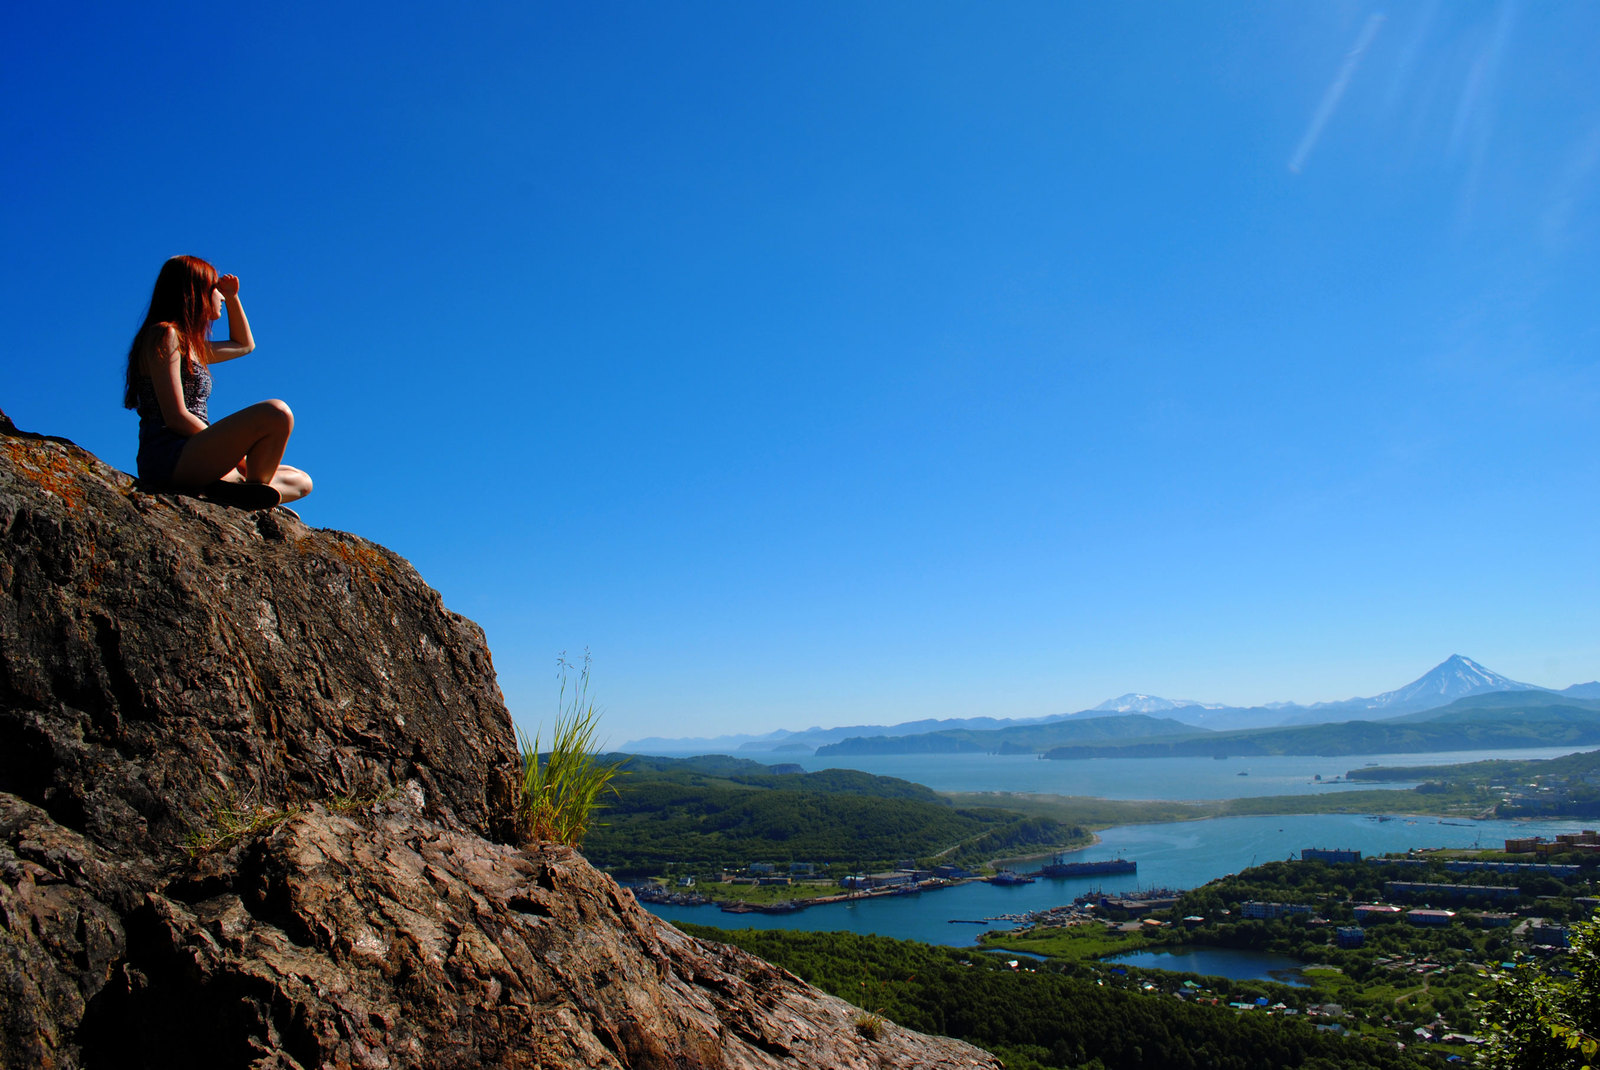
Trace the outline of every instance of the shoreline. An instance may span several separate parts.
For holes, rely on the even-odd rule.
[[[712,900],[692,906],[716,907],[720,913],[782,915],[798,913],[814,906],[828,906],[865,900],[922,894],[975,883],[990,883],[990,878],[975,876],[964,878],[938,878],[909,892],[904,885],[788,900],[762,904],[738,899]],[[1561,818],[1524,817],[1506,818],[1463,818],[1459,815],[1443,815],[1434,813],[1349,811],[1341,813],[1377,820],[1429,821],[1468,828],[1486,820],[1520,824],[1547,822]],[[1187,816],[1166,821],[1134,822],[1112,827],[1136,827],[1143,825],[1182,824],[1201,821],[1278,817],[1301,818],[1328,815],[1300,813],[1283,814],[1235,814]],[[1022,863],[1080,852],[1104,842],[1098,832],[1090,832],[1090,842],[1073,847],[991,860],[990,864],[999,868],[1004,863]],[[1410,848],[1410,850],[1445,850],[1450,848]]]
[[[1002,863],[1009,863],[1013,862],[1024,863],[1078,852],[1097,846],[1103,842],[1097,830],[1089,830],[1089,842],[1072,847],[1057,848],[1046,852],[1020,855],[999,857],[989,860],[989,865],[998,867]]]

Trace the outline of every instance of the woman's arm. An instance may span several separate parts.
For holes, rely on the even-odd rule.
[[[170,430],[189,437],[208,426],[187,409],[184,400],[182,378],[184,356],[182,338],[170,324],[162,329],[143,358],[154,386],[156,396],[164,422]]]
[[[254,343],[250,327],[239,298],[239,277],[230,274],[219,277],[217,287],[225,302],[230,336],[226,342],[210,342],[207,363],[217,363],[243,356],[253,351]]]

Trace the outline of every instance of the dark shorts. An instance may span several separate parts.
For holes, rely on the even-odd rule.
[[[169,485],[183,449],[189,439],[163,427],[141,437],[136,463],[140,480],[155,486]]]

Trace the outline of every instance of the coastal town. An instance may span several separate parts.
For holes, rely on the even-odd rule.
[[[1374,855],[1339,847],[1304,847],[1289,859],[1251,867],[1192,889],[1141,887],[1112,892],[1095,887],[1072,894],[1062,880],[1063,900],[1043,908],[946,918],[950,926],[974,926],[977,946],[1021,979],[1063,975],[1153,998],[1220,1008],[1248,1017],[1296,1019],[1319,1030],[1449,1062],[1463,1060],[1485,1042],[1477,993],[1527,963],[1559,971],[1570,953],[1573,925],[1599,910],[1600,832],[1589,830],[1545,836],[1511,836],[1495,849],[1418,849]],[[654,882],[637,889],[643,897],[685,905],[715,903],[730,913],[791,913],[805,906],[912,895],[983,881],[999,886],[1101,875],[1087,870],[1137,873],[1137,860],[1122,858],[1075,866],[1058,857],[1034,870],[1005,869],[982,876],[950,867],[932,870],[907,866],[825,882],[806,866],[782,874],[763,866],[725,875],[721,892],[746,895],[763,888],[788,897],[768,902],[711,898],[688,884],[678,889]],[[801,901],[793,892],[809,879],[821,894]]]
[[[1600,906],[1595,880],[1600,863],[1600,831],[1512,838],[1498,851],[1418,850],[1365,858],[1355,850],[1306,848],[1292,861],[1270,864],[1184,892],[1149,891],[1118,895],[1086,894],[1069,904],[1001,919],[1015,928],[985,933],[985,946],[1107,972],[1118,983],[1148,994],[1229,1006],[1240,1012],[1308,1016],[1322,1028],[1363,1035],[1402,1046],[1423,1045],[1448,1059],[1483,1044],[1475,994],[1480,987],[1529,963],[1560,972],[1572,946],[1573,924],[1593,917]],[[1209,948],[1231,948],[1245,958],[1277,957],[1279,984],[1242,985],[1194,974],[1189,954]]]

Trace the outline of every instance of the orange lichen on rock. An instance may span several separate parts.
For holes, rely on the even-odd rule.
[[[78,511],[83,504],[85,492],[78,478],[83,466],[74,466],[64,447],[57,447],[61,452],[37,445],[6,438],[0,444],[18,474],[60,500],[69,510]]]
[[[319,554],[330,555],[339,559],[353,572],[359,572],[370,582],[375,583],[383,576],[393,574],[393,564],[385,554],[375,546],[364,541],[336,537],[329,542],[320,544],[315,548]],[[302,556],[312,552],[312,546],[302,543],[298,548]]]

